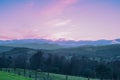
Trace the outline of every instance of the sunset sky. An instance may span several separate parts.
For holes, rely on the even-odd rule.
[[[107,39],[111,39],[120,38],[120,0],[0,0],[0,40],[22,39],[42,39],[40,38],[55,40],[59,39],[76,40],[90,40]]]

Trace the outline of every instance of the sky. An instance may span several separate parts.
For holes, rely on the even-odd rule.
[[[113,39],[120,38],[120,0],[0,0],[0,40],[4,40],[23,39],[45,39],[56,40],[60,39],[73,40],[89,40],[108,39]]]

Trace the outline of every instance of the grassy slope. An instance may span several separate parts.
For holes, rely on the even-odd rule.
[[[65,80],[66,78],[66,76],[65,75],[55,74],[51,73],[50,76],[52,80]],[[68,80],[89,80],[86,78],[73,76],[68,76]],[[97,79],[89,79],[92,80],[99,80]]]
[[[21,75],[22,75],[22,76],[20,76],[17,75],[4,72],[0,72],[0,80],[31,80],[32,79],[27,79],[23,77],[22,77],[23,75],[23,71],[23,69],[17,69],[17,73],[20,72],[22,73]],[[49,73],[49,79],[52,80],[66,80],[66,75],[57,74],[51,73]],[[44,78],[47,79],[48,75],[48,73],[44,72],[38,72],[38,79],[39,79],[43,80]],[[68,80],[89,80],[87,78],[74,76],[68,76]],[[35,71],[30,70],[26,70],[26,76],[27,78],[30,73],[33,80],[35,77]],[[89,79],[92,80],[100,80],[98,79]],[[11,68],[11,70],[12,72],[10,73],[14,73],[14,70],[13,72]],[[6,76],[7,76],[7,77],[6,78]],[[3,79],[4,78],[6,79]],[[7,78],[8,78],[9,79],[7,79]],[[11,78],[12,78],[13,79],[11,79]],[[20,79],[17,79],[18,78]]]
[[[66,80],[66,75],[59,74],[49,73],[49,76],[50,80]],[[82,77],[72,76],[68,76],[68,80],[88,80],[88,78]],[[44,79],[42,78],[45,77],[47,78],[48,73],[44,72],[39,72],[38,74],[38,78]],[[27,73],[31,73],[33,75],[36,73],[33,71],[29,71],[28,69]],[[98,79],[91,79],[90,77],[90,80],[100,80]]]
[[[0,72],[0,80],[33,80],[28,78],[27,78],[13,74],[4,72]]]

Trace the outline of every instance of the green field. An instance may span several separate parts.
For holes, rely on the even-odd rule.
[[[66,80],[66,76],[64,75],[56,74],[50,73],[50,76],[51,80]],[[80,77],[72,76],[68,76],[68,80],[88,80],[88,78]],[[98,79],[89,79],[92,80],[100,80]]]
[[[20,76],[19,76],[15,74],[5,72],[1,72],[0,70],[0,80],[33,80],[28,78],[27,78]]]
[[[10,73],[2,72],[0,72],[0,80],[32,80],[33,79],[34,80],[35,78],[35,71],[31,70],[26,70],[26,72],[25,76],[28,77],[29,77],[30,74],[32,79],[28,79],[23,77],[22,76],[24,76],[23,71],[24,73],[23,69],[17,69],[15,73],[12,68]],[[49,80],[66,80],[66,76],[66,75],[57,74],[51,73],[49,73],[49,77],[48,77],[48,73],[42,72],[38,72],[37,79],[40,80],[38,79],[43,80],[47,80],[49,78]],[[88,80],[88,78],[73,76],[67,76],[68,79],[67,80]],[[21,76],[20,76],[14,74],[18,74],[19,71]],[[100,80],[98,79],[89,79],[92,80]]]

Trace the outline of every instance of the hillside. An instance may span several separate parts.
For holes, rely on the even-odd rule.
[[[2,46],[14,47],[18,47],[22,48],[22,47],[36,49],[47,49],[49,50],[62,48],[64,47],[56,44],[42,43],[44,44],[34,43],[23,43],[21,44],[2,44]]]
[[[117,45],[113,45],[99,46],[86,46],[78,47],[68,48],[53,50],[47,50],[44,52],[49,53],[57,54],[69,56],[75,55],[80,56],[95,57],[100,57],[105,59],[108,58],[115,58],[120,56],[120,45],[118,44],[119,45],[115,44]]]
[[[47,50],[43,49],[41,50],[45,53],[44,54],[52,53],[50,54],[56,54],[68,56],[72,56],[75,55],[80,56],[95,57],[103,58],[104,59],[119,58],[120,54],[120,45],[108,45],[106,46],[84,46],[80,47],[66,48],[51,50]],[[36,53],[39,49],[22,48],[15,48],[8,51],[4,52],[3,53],[10,56],[15,56],[20,55],[29,54],[29,56],[30,56]]]
[[[7,51],[3,52],[2,51],[0,56],[7,55],[5,56],[10,56],[14,58],[18,56],[23,56],[27,55],[28,59],[29,58],[39,50],[27,48],[23,48],[15,47],[17,48],[13,48]]]
[[[15,47],[4,46],[0,46],[0,53],[3,52],[9,51],[10,50],[14,48]]]

